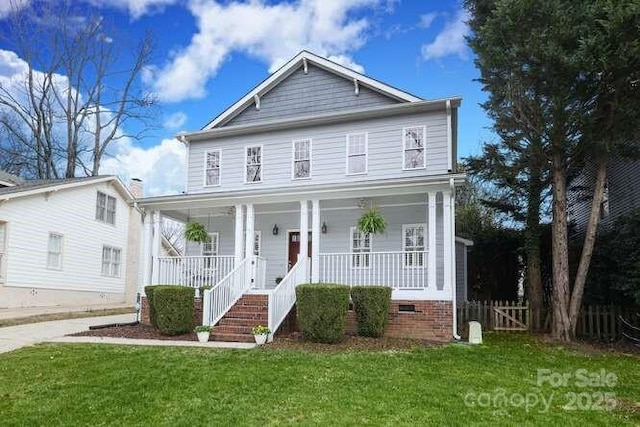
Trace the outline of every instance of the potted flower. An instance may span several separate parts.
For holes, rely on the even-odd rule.
[[[213,327],[208,325],[200,325],[195,327],[195,332],[197,335],[199,342],[208,342],[209,340],[210,334],[213,329]]]
[[[206,227],[202,223],[191,221],[186,224],[184,232],[184,236],[186,240],[195,242],[200,243],[209,242],[209,236]]]
[[[271,331],[270,330],[267,326],[261,325],[257,325],[252,328],[252,332],[255,340],[258,345],[262,345],[265,344]]]
[[[372,207],[360,217],[357,223],[357,228],[364,233],[373,234],[381,234],[385,232],[387,224],[385,219],[379,211],[376,208]]]

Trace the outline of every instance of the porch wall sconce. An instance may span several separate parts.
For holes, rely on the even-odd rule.
[[[327,222],[323,222],[321,228],[322,235],[323,234],[327,234],[328,228],[327,224],[325,223]]]
[[[275,236],[277,236],[279,232],[279,228],[278,228],[277,224],[274,224],[272,231],[272,234]]]

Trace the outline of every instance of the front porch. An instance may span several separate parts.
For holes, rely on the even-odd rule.
[[[344,284],[349,286],[382,285],[391,287],[394,303],[409,302],[401,305],[414,307],[426,300],[450,305],[455,297],[455,265],[452,192],[450,185],[441,185],[431,191],[400,194],[378,193],[355,197],[351,191],[331,198],[298,200],[262,200],[254,197],[253,202],[226,204],[224,198],[202,195],[200,201],[180,204],[166,203],[146,215],[144,240],[149,256],[145,257],[145,284],[174,284],[203,290],[203,323],[217,325],[244,294],[266,295],[268,302],[268,326],[275,332],[295,303],[295,286],[308,282],[323,282]],[[161,257],[157,244],[162,216],[185,222],[197,221],[205,225],[211,236],[211,243],[201,244],[187,243],[185,257]],[[387,220],[386,233],[370,236],[359,232],[355,226],[359,217],[371,206],[375,206]]]

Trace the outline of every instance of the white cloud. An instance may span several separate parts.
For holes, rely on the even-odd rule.
[[[127,11],[133,19],[137,19],[147,14],[150,14],[162,11],[166,6],[174,4],[179,0],[84,0],[95,6],[104,7],[113,7]]]
[[[365,8],[383,8],[388,4],[382,0],[301,0],[291,3],[272,4],[263,0],[253,0],[246,3],[232,2],[221,4],[213,0],[191,0],[188,7],[196,19],[198,30],[187,47],[175,53],[169,62],[161,66],[147,69],[144,78],[145,82],[153,87],[160,98],[167,102],[177,102],[190,98],[203,98],[206,94],[205,84],[214,76],[225,59],[234,51],[246,53],[267,63],[272,72],[302,49],[307,49],[362,72],[362,68],[353,61],[351,54],[363,45],[369,23],[366,18],[357,18],[352,15]]]
[[[13,12],[24,8],[30,4],[30,0],[0,0],[0,19],[5,18]]]
[[[163,126],[168,129],[177,129],[183,126],[187,119],[187,115],[182,112],[176,112],[165,118]]]
[[[143,180],[145,197],[167,194],[180,194],[184,189],[185,159],[186,147],[176,139],[164,139],[160,144],[146,148],[134,146],[130,139],[122,139],[112,146],[113,157],[103,159],[100,170],[100,174],[112,174],[117,175],[127,184],[133,177]]]
[[[418,23],[419,27],[424,28],[424,29],[429,28],[438,15],[437,13],[428,13],[420,16],[419,25]]]
[[[466,59],[468,55],[468,48],[466,43],[465,36],[469,34],[469,28],[466,22],[469,17],[466,11],[463,9],[457,12],[453,20],[449,21],[441,32],[436,37],[434,41],[423,45],[421,51],[424,60],[436,59],[452,55],[457,55],[462,59]]]

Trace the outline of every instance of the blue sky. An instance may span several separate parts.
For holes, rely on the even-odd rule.
[[[113,157],[104,162],[101,173],[117,173],[125,179],[140,177],[145,181],[145,195],[181,192],[184,167],[184,150],[173,137],[177,132],[198,130],[303,48],[359,70],[372,77],[427,99],[455,96],[463,96],[459,125],[459,157],[478,153],[482,143],[491,140],[490,121],[478,105],[486,97],[476,79],[479,74],[473,63],[473,55],[462,38],[469,31],[465,24],[466,16],[459,1],[328,0],[266,1],[255,0],[246,2],[205,0],[80,0],[90,5],[109,20],[116,22],[119,29],[114,35],[114,44],[122,40],[135,41],[149,28],[153,33],[156,47],[152,64],[143,76],[143,83],[147,89],[156,93],[162,102],[153,136],[139,141],[122,141],[112,148]],[[0,57],[0,79],[10,76],[22,59],[11,56],[11,52],[2,49]],[[0,2],[0,19],[6,18],[8,12]],[[20,0],[25,5],[31,0]]]

